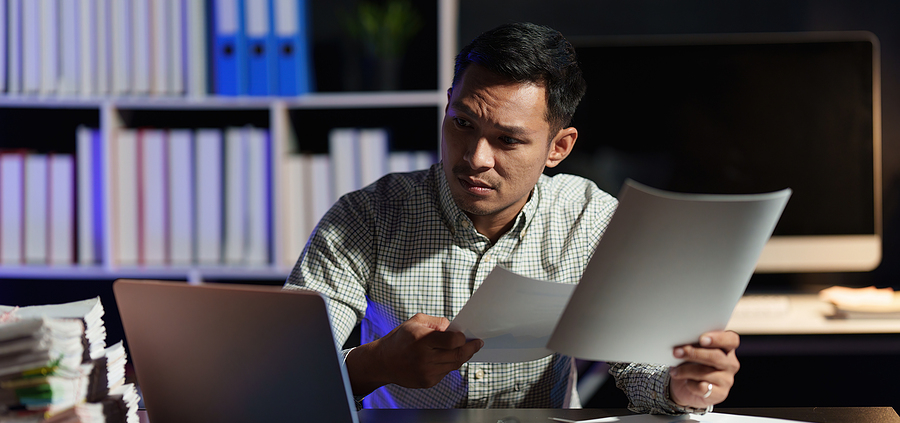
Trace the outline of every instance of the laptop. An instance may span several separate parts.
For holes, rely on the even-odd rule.
[[[113,288],[130,354],[149,419],[153,423],[213,421],[218,422],[281,421],[320,421],[356,423],[358,419],[346,371],[341,364],[340,351],[333,338],[324,297],[317,293],[305,291],[286,291],[277,286],[222,284],[189,285],[183,282],[172,282],[122,279],[115,282]]]

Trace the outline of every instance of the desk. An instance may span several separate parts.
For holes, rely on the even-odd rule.
[[[741,345],[737,352],[742,364],[741,370],[736,377],[735,385],[722,407],[746,407],[756,405],[771,407],[810,406],[821,404],[836,406],[890,406],[900,409],[900,386],[896,382],[900,376],[900,319],[833,319],[833,305],[819,300],[817,295],[813,294],[749,295],[742,298],[727,327],[741,334]],[[774,375],[791,383],[776,383],[773,379]],[[605,404],[593,404],[601,408]]]
[[[782,295],[747,295],[740,300],[726,328],[742,335],[824,335],[847,334],[900,334],[900,319],[836,319],[828,317],[833,314],[833,305],[818,299],[818,294],[786,294]]]
[[[628,414],[628,410],[616,409],[580,409],[576,410],[560,409],[463,409],[441,410],[391,410],[367,409],[360,412],[360,423],[495,423],[502,419],[514,417],[521,423],[552,423],[548,417],[558,417],[576,420]],[[847,408],[825,407],[811,407],[807,408],[767,408],[721,409],[716,412],[788,419],[823,423],[900,423],[900,417],[891,407],[851,407]]]
[[[572,419],[586,419],[629,414],[628,410],[620,409],[473,409],[420,410],[366,409],[359,413],[360,423],[495,423],[503,418],[515,417],[519,423],[550,423],[549,417],[558,417]],[[724,408],[715,412],[722,413],[769,417],[820,423],[900,423],[900,418],[893,408],[887,407],[805,407],[801,408]],[[150,423],[145,410],[139,410],[140,423]]]

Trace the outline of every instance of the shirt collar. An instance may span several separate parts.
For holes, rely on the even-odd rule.
[[[442,163],[438,163],[431,168],[431,172],[437,183],[441,213],[450,229],[457,235],[475,231],[472,223],[468,216],[460,209],[453,199]],[[525,230],[535,216],[540,204],[541,182],[545,176],[541,175],[528,200],[521,211],[517,214],[514,224],[506,235],[511,234],[520,237],[524,236]]]

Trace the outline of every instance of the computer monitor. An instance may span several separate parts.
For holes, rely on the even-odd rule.
[[[881,123],[879,53],[877,38],[866,32],[840,32],[836,33],[731,34],[672,36],[572,38],[588,83],[588,90],[572,121],[580,134],[573,154],[546,174],[574,173],[594,180],[603,189],[615,195],[626,178],[666,190],[706,193],[759,193],[790,187],[795,192],[757,266],[756,272],[868,271],[877,267],[881,260]]]

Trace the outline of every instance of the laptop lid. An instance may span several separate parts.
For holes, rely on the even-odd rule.
[[[131,357],[150,421],[154,423],[211,421],[220,422],[275,421],[303,421],[358,422],[346,371],[341,365],[340,352],[333,338],[324,298],[320,294],[304,291],[286,291],[276,286],[221,284],[190,285],[186,283],[140,280],[116,280],[113,288]]]

